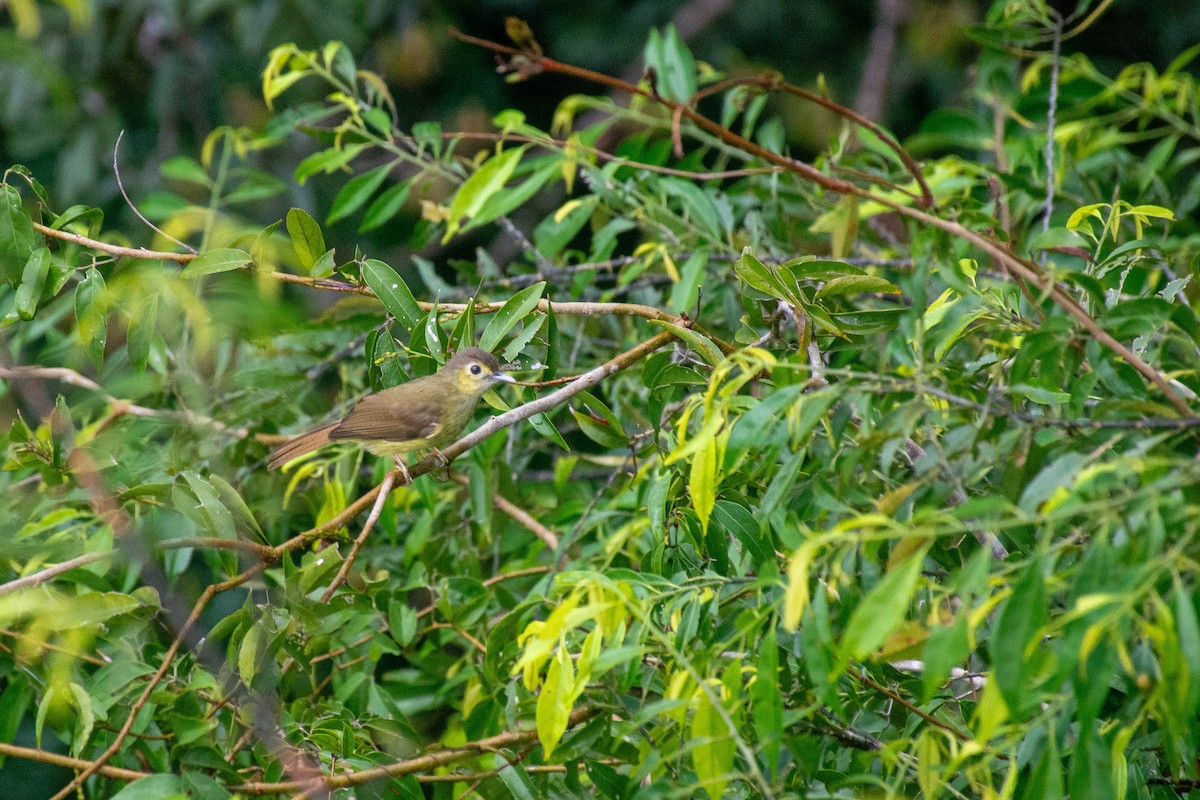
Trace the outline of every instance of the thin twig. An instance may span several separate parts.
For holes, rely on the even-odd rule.
[[[960,741],[965,742],[973,740],[971,736],[938,719],[909,701],[897,692],[881,684],[870,677],[849,666],[847,673],[852,679],[869,688],[884,695],[930,724],[950,733]]]
[[[119,160],[119,149],[125,132],[123,128],[118,135],[114,148],[113,165],[114,175],[121,194],[125,200],[127,205],[143,223],[165,238],[179,245],[195,255],[196,250],[178,239],[168,234],[148,220],[140,211],[132,201],[126,191],[120,175]]]
[[[1044,157],[1047,172],[1046,181],[1046,199],[1042,222],[1042,230],[1047,231],[1050,225],[1053,208],[1055,176],[1055,131],[1059,84],[1060,56],[1060,49],[1062,33],[1062,21],[1055,10],[1049,9],[1055,16],[1052,41],[1050,83],[1047,116],[1047,139]],[[1045,250],[1042,254],[1043,263],[1046,256]]]
[[[384,477],[379,487],[376,500],[359,536],[355,540],[348,555],[343,562],[335,578],[322,595],[320,600],[321,604],[327,604],[335,592],[342,585],[378,519],[397,478],[397,471],[390,471]]]
[[[495,508],[525,527],[545,543],[552,551],[558,549],[558,535],[541,523],[526,511],[497,493],[492,493],[492,502]],[[450,473],[451,480],[466,488],[470,488],[470,481],[465,475],[458,473]]]

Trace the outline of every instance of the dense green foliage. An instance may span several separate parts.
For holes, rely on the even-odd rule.
[[[1109,73],[1069,46],[1095,9],[1084,2],[1053,53],[1057,16],[1031,0],[997,3],[972,34],[980,49],[970,103],[933,113],[901,149],[886,132],[834,109],[842,126],[812,163],[793,161],[771,97],[804,94],[772,77],[726,84],[667,28],[647,37],[648,81],[632,100],[575,94],[560,104],[547,131],[508,109],[485,134],[448,131],[429,121],[401,128],[387,82],[358,66],[344,44],[273,49],[260,86],[273,115],[260,126],[216,128],[198,154],[163,164],[164,187],[143,210],[164,233],[147,246],[181,254],[134,258],[120,246],[148,240],[143,228],[108,229],[98,208],[62,205],[27,167],[11,166],[0,186],[1,378],[22,411],[7,433],[0,518],[0,744],[32,728],[37,750],[7,750],[7,767],[55,752],[148,775],[102,772],[81,782],[87,798],[320,794],[319,769],[339,797],[983,797],[1058,798],[1171,797],[1200,777],[1197,450],[1200,335],[1192,276],[1200,249],[1200,110],[1191,48],[1161,71],[1141,62]],[[391,464],[346,446],[324,450],[278,474],[263,468],[271,444],[329,419],[364,393],[431,373],[455,350],[478,342],[533,382],[563,379],[557,402],[456,450],[447,470],[426,458],[413,485],[374,497]],[[368,248],[327,247],[328,225],[390,230],[429,256],[388,264]],[[292,156],[293,182],[334,186],[320,222],[300,207],[266,220],[254,212],[290,190],[268,167]],[[502,54],[501,72],[525,86],[568,71],[514,31],[519,51]],[[557,389],[522,385],[485,396],[495,416]],[[182,253],[164,234],[196,244],[199,256]]]

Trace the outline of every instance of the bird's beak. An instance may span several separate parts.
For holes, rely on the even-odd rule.
[[[512,384],[517,382],[512,376],[502,372],[496,372],[489,376],[492,381]]]

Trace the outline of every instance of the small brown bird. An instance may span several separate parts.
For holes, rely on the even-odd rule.
[[[455,353],[438,372],[365,397],[354,406],[344,419],[297,436],[274,449],[269,456],[268,469],[274,470],[285,463],[331,443],[345,441],[359,442],[372,454],[393,456],[406,481],[411,482],[401,454],[420,449],[437,449],[454,441],[469,422],[482,395],[497,383],[513,383],[514,379],[502,372],[496,357],[479,348],[471,347]]]

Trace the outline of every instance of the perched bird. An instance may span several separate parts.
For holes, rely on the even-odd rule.
[[[352,441],[360,443],[372,454],[393,456],[406,481],[411,482],[401,454],[420,449],[438,449],[456,439],[470,420],[482,395],[497,383],[513,383],[514,379],[501,371],[497,358],[480,348],[470,347],[455,353],[438,372],[365,397],[357,403],[343,419],[297,436],[274,449],[269,455],[268,468],[272,470],[289,461],[333,442]]]

